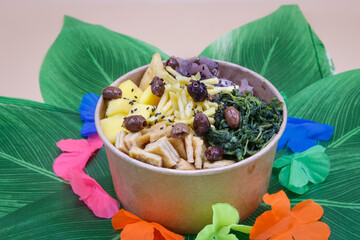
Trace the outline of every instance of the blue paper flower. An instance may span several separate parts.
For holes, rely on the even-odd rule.
[[[330,125],[322,124],[312,121],[298,118],[288,117],[287,120],[287,125],[285,130],[283,134],[278,143],[277,150],[283,149],[286,145],[294,152],[302,152],[316,145],[317,145],[317,141],[328,141],[332,136],[334,132],[334,127]]]
[[[78,112],[79,110],[81,116],[81,120],[85,122],[82,127],[80,133],[84,136],[89,136],[93,134],[97,133],[97,131],[95,125],[95,120],[94,118],[96,106],[99,99],[99,96],[93,93],[88,93],[83,96],[82,99],[81,103],[78,109]]]

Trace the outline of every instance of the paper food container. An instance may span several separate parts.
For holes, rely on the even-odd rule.
[[[97,105],[95,116],[96,127],[99,135],[104,143],[115,190],[122,207],[143,219],[143,220],[156,222],[177,233],[188,234],[196,234],[206,225],[212,223],[212,210],[211,206],[215,203],[229,203],[239,211],[242,221],[252,214],[261,204],[263,195],[267,192],[277,145],[279,139],[283,133],[286,125],[287,113],[285,103],[283,107],[283,122],[279,131],[267,146],[254,155],[230,166],[214,169],[190,171],[178,170],[156,167],[131,158],[114,147],[106,138],[102,132],[99,122],[104,116],[105,110],[104,101],[101,97]],[[241,80],[245,78],[254,89],[254,95],[263,98],[267,103],[276,96],[282,103],[284,100],[276,88],[268,81],[258,74],[246,68],[227,62],[217,61],[221,75],[239,85]],[[124,75],[115,81],[111,86],[117,86],[123,81],[130,79],[138,85],[148,65],[136,69]]]

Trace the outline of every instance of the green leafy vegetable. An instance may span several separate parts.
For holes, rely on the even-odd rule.
[[[223,148],[224,154],[229,155],[238,160],[241,160],[254,154],[263,148],[273,137],[279,130],[282,122],[282,104],[275,98],[268,103],[263,102],[260,98],[254,97],[249,91],[245,95],[234,89],[231,93],[221,93],[219,97],[214,100],[220,105],[215,116],[215,128],[212,127],[208,134],[205,137],[206,141],[212,146],[219,146]],[[224,114],[226,108],[231,106],[235,107],[239,112],[241,117],[239,129],[234,129],[230,128],[226,121]]]

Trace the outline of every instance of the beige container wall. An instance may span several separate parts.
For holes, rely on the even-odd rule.
[[[286,120],[282,124],[279,132],[268,145],[256,154],[242,161],[223,168],[191,171],[185,171],[155,167],[133,159],[115,148],[104,136],[100,127],[99,120],[104,118],[105,105],[102,97],[98,103],[95,115],[95,121],[99,135],[104,142],[115,189],[118,198],[125,209],[148,221],[157,222],[178,233],[197,233],[206,225],[212,222],[212,204],[222,202],[231,204],[238,209],[243,220],[256,210],[262,201],[262,197],[267,191],[276,149],[277,143],[285,128]],[[261,76],[247,69],[231,63],[219,61],[219,69],[223,76],[239,84],[245,77],[254,88],[254,93],[268,102],[276,96],[280,101],[284,101],[280,94],[272,84]],[[112,85],[117,86],[123,81],[130,79],[138,84],[147,66],[143,66],[128,73],[115,81]],[[283,118],[286,119],[287,115],[286,105],[283,109]]]
[[[148,168],[140,167],[128,161],[120,160],[116,154],[110,149],[107,149],[108,158],[112,176],[118,199],[120,200],[124,208],[145,220],[157,222],[170,229],[178,233],[197,233],[206,225],[211,223],[212,219],[212,214],[211,205],[215,203],[225,202],[230,204],[239,210],[242,220],[246,218],[257,209],[261,202],[262,197],[267,191],[270,176],[275,153],[276,145],[274,145],[268,152],[255,160],[247,163],[240,167],[207,175],[184,175],[178,174],[174,175],[150,170]]]

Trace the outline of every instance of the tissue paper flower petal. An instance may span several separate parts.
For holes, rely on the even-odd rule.
[[[89,145],[87,140],[85,139],[80,139],[76,140],[72,139],[62,139],[56,143],[57,147],[59,147],[62,151],[71,152],[84,152],[84,149],[87,149]]]
[[[153,222],[149,223],[141,219],[135,215],[121,208],[112,218],[112,224],[114,229],[117,230],[124,229],[121,233],[121,240],[146,239],[152,240],[154,239],[177,240],[183,240],[184,238],[183,236],[174,233],[168,230],[160,224]]]
[[[82,99],[81,103],[78,109],[79,113],[80,112],[82,122],[83,121],[90,121],[94,122],[94,116],[97,103],[100,97],[97,95],[93,93],[88,93],[83,96]]]
[[[239,222],[240,218],[239,212],[233,207],[229,204],[225,203],[217,203],[212,205],[213,213],[213,224],[208,225],[203,228],[198,234],[195,240],[205,240],[214,238],[220,240],[229,240],[236,239],[236,235],[230,234],[230,229],[237,231],[245,233],[250,233],[251,226],[242,225],[236,224]]]
[[[98,97],[97,95],[92,93],[88,93],[83,96],[81,103],[78,109],[81,115],[81,120],[85,122],[84,123],[80,131],[82,135],[86,137],[91,135],[97,133],[97,132],[94,120],[95,111],[97,103],[99,99],[99,95]]]
[[[172,232],[167,229],[161,225],[155,222],[151,222],[151,223],[159,232],[165,239],[166,240],[183,240],[184,238],[184,237],[178,234]]]
[[[331,232],[329,227],[327,224],[320,222],[315,222],[313,223],[298,225],[294,226],[291,232],[292,235],[295,240],[315,240],[313,239],[320,240],[327,240],[329,237]]]
[[[140,222],[132,224],[128,224],[122,231],[120,235],[120,239],[125,240],[133,240],[137,239],[146,240],[153,240],[154,238],[154,227],[149,223],[144,221],[140,221]]]
[[[70,179],[69,175],[69,171],[74,168],[78,168],[82,169],[85,168],[87,162],[92,153],[86,152],[76,152],[72,153],[62,153],[59,157],[55,159],[53,166],[53,170],[56,175],[62,178],[67,181],[71,180]]]
[[[288,232],[287,232],[285,233],[284,233],[275,237],[270,238],[270,240],[293,240],[293,239],[292,235]]]
[[[332,136],[334,132],[334,127],[330,125],[322,124],[312,121],[303,119],[288,117],[287,121],[287,125],[285,130],[283,134],[278,143],[277,150],[283,149],[286,145],[294,152],[302,152],[316,145],[318,141],[328,141]]]
[[[290,211],[290,206],[288,205],[289,211],[281,211],[281,215],[279,215],[279,211],[275,209],[282,203],[288,204],[289,200],[284,192],[281,191],[273,195],[266,194],[263,198],[265,203],[272,205],[272,209],[265,212],[257,218],[253,227],[250,233],[250,239],[260,240],[275,239],[279,240],[292,239],[298,240],[327,239],[330,234],[330,228],[324,223],[316,221],[324,214],[321,206],[311,200],[304,201],[298,204]],[[288,212],[288,215],[283,213]]]
[[[84,201],[85,204],[93,211],[96,216],[103,218],[111,218],[119,209],[119,203],[104,191],[100,185],[92,178],[83,172],[83,170],[79,168],[75,168],[69,171],[70,179],[70,184],[73,190],[76,194],[80,196],[80,200]]]
[[[307,200],[297,204],[291,211],[291,214],[295,217],[296,217],[298,222],[303,223],[308,223],[314,221],[316,221],[320,219],[324,212],[322,207],[318,204],[311,200]]]
[[[206,225],[197,235],[195,240],[204,240],[213,239],[215,236],[214,226],[211,223],[210,225]]]
[[[310,182],[316,184],[323,182],[327,177],[329,173],[330,169],[330,162],[328,157],[325,152],[325,148],[319,145],[317,145],[303,152],[284,156],[275,161],[273,166],[276,168],[282,168],[279,174],[279,180],[280,184],[289,189],[289,190],[298,194],[304,194],[308,189],[308,183]]]
[[[304,178],[300,179],[292,178],[292,180],[291,184],[289,184],[290,180],[290,166],[286,166],[280,171],[279,176],[279,181],[281,185],[285,187],[291,191],[296,193],[299,194],[304,194],[309,189],[308,185],[306,185],[308,182],[306,176]],[[299,186],[302,185],[299,183],[304,182],[304,184],[303,186]],[[299,169],[299,171],[302,171],[302,169]]]
[[[235,208],[228,204],[224,203],[217,203],[212,205],[213,215],[213,223],[214,229],[215,231],[219,231],[222,227],[227,226],[232,224],[236,224],[238,223],[240,219],[238,211]]]
[[[120,209],[112,218],[112,224],[114,229],[116,230],[120,230],[122,229],[128,224],[136,223],[137,222],[142,221],[142,219],[141,219],[135,215],[123,209]]]
[[[55,159],[53,166],[53,170],[57,176],[61,177],[65,180],[69,181],[68,171],[72,169],[77,168],[84,169],[89,159],[95,151],[99,149],[103,146],[103,142],[97,134],[89,136],[88,140],[84,139],[74,140],[72,139],[60,140],[57,144],[58,147],[64,151],[69,152],[60,154],[60,156]]]
[[[85,137],[87,137],[93,134],[97,134],[97,132],[95,122],[84,122],[80,130],[81,135]]]
[[[278,193],[270,195],[269,194],[265,194],[263,198],[263,201],[267,204],[272,206],[272,211],[274,215],[275,218],[278,219],[284,218],[284,217],[289,215],[290,213],[290,202],[286,195],[284,191],[279,191]]]

